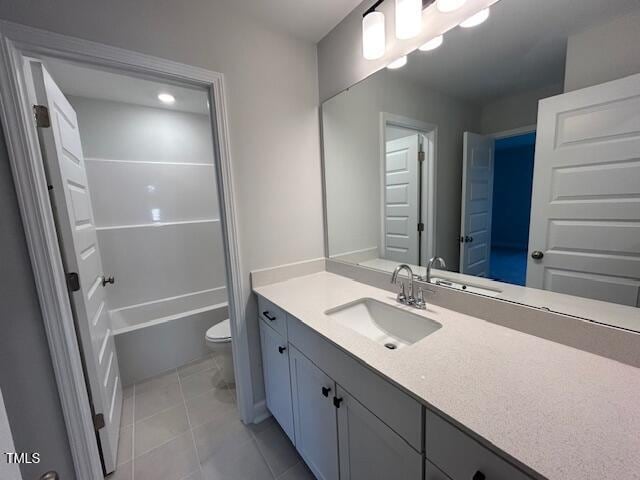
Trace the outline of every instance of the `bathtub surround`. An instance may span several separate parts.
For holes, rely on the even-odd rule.
[[[171,368],[176,368],[206,354],[205,331],[212,325],[228,318],[224,254],[209,119],[206,115],[83,97],[69,97],[78,115],[103,266],[106,276],[114,275],[116,280],[107,290],[110,313],[124,386],[135,383]],[[207,104],[204,92],[200,102]]]

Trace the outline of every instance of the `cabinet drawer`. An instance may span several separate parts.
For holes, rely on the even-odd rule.
[[[423,438],[423,409],[422,405],[377,374],[292,316],[288,315],[288,325],[289,341],[316,365],[340,385],[407,442],[418,452],[422,452]]]
[[[451,424],[427,409],[426,418],[426,440],[425,449],[427,459],[450,478],[454,480],[472,480],[478,471],[483,474],[483,478],[491,480],[532,480],[529,476],[506,461]],[[438,479],[443,478],[434,473],[431,477],[427,474],[426,479]]]
[[[284,311],[274,304],[258,294],[258,305],[259,317],[264,320],[264,322],[273,328],[283,336],[286,341],[287,337],[286,315]]]

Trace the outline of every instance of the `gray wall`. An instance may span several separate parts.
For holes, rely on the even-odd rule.
[[[640,72],[640,10],[570,37],[568,42],[565,81],[565,91],[571,91],[628,76]]]
[[[460,227],[463,134],[465,130],[478,131],[480,124],[479,108],[402,79],[399,74],[385,69],[323,104],[323,126],[327,191],[327,208],[329,251],[331,256],[353,251],[379,246],[381,224],[380,201],[381,188],[379,147],[380,112],[390,113],[437,125],[437,156],[436,253],[444,257],[450,268],[457,268],[459,257],[459,245],[457,241]]]
[[[320,257],[324,255],[318,111],[318,81],[315,45],[268,28],[236,10],[232,3],[221,0],[191,0],[187,3],[167,0],[114,0],[106,2],[89,2],[82,0],[26,0],[0,2],[0,18],[222,72],[225,76],[228,98],[232,161],[239,221],[241,265],[245,286],[244,297],[248,305],[246,325],[250,340],[253,368],[254,402],[264,398],[260,361],[256,306],[249,289],[249,274],[251,270]]]
[[[481,129],[480,133],[488,134],[506,131],[537,124],[538,106],[540,100],[546,98],[563,93],[563,85],[557,84],[523,92],[496,100],[482,107],[481,120]]]
[[[0,276],[0,304],[2,308],[0,319],[0,385],[13,434],[16,450],[41,453],[41,464],[21,465],[21,470],[25,479],[35,479],[49,469],[56,469],[63,479],[73,479],[74,475],[72,460],[69,452],[67,436],[38,299],[15,192],[3,133],[0,128],[0,245],[2,272]]]

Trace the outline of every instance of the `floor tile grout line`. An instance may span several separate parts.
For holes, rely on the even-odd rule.
[[[298,461],[297,463],[287,469],[278,476],[274,478],[277,480],[283,477],[289,472],[295,468],[299,465],[300,465],[301,461]]]
[[[191,424],[187,407],[186,398],[182,386],[182,382],[178,374],[178,379],[180,390],[180,392],[185,410],[185,414],[187,418],[187,422],[191,435],[192,443],[194,451],[196,458],[198,469],[202,477],[204,476],[196,443],[195,438],[195,434]]]

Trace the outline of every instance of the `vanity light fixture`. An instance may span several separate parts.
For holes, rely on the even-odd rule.
[[[419,34],[422,26],[422,0],[395,0],[395,31],[397,39],[409,39],[414,37]]]
[[[159,94],[158,95],[158,99],[163,103],[169,105],[175,103],[175,97],[172,95],[168,93],[161,93]]]
[[[434,50],[441,46],[443,43],[443,35],[440,35],[430,40],[421,46],[420,45],[419,50],[425,52]]]
[[[407,55],[400,57],[397,59],[388,64],[387,67],[389,69],[398,69],[406,65],[407,63]]]
[[[437,0],[436,4],[439,11],[445,13],[449,13],[454,11],[462,7],[466,2],[466,0]]]
[[[383,13],[371,9],[364,14],[362,22],[363,55],[365,59],[372,60],[379,59],[384,55],[386,46],[385,29],[385,17]]]
[[[464,28],[471,28],[479,25],[485,22],[489,17],[491,9],[487,8],[480,11],[466,20],[460,23],[460,26]]]

